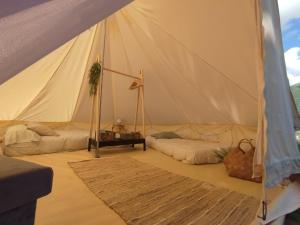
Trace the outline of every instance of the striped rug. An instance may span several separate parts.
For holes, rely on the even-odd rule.
[[[223,188],[213,186],[213,185],[186,177],[174,174],[169,172],[138,161],[128,157],[111,157],[78,162],[72,162],[70,165],[76,173],[96,196],[100,198],[111,208],[122,217],[127,224],[134,225],[183,225],[187,224],[212,225],[247,225],[254,219],[259,203],[257,199],[246,195]]]

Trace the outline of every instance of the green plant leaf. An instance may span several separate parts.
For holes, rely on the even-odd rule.
[[[97,92],[97,88],[99,81],[99,80],[101,73],[101,64],[97,62],[95,62],[90,69],[89,78],[89,92],[90,96],[94,96]]]

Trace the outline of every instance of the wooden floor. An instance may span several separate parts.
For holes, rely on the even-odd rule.
[[[44,155],[18,157],[24,160],[34,162],[52,167],[54,171],[54,179],[53,190],[51,194],[39,200],[38,203],[36,219],[36,225],[125,225],[123,221],[114,211],[109,208],[89,190],[73,172],[66,162],[78,161],[95,158],[93,154],[86,151],[78,151],[76,152],[69,152]],[[129,156],[141,161],[164,169],[174,173],[205,181],[218,186],[221,186],[259,198],[261,194],[261,185],[228,177],[226,174],[223,164],[195,166],[196,165],[187,165],[177,161],[156,151],[149,149],[145,152],[139,149],[133,150],[118,150],[105,151],[101,157],[111,157],[117,155]]]

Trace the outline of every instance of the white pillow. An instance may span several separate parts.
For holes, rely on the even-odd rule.
[[[20,143],[32,142],[36,141],[40,141],[40,136],[35,132],[31,130],[28,130],[26,126],[22,125],[16,125],[8,128],[4,137],[4,142],[6,146],[13,144]]]
[[[29,129],[37,133],[42,136],[59,136],[54,130],[47,126],[40,123],[35,122],[31,122],[27,124],[28,129]]]
[[[220,143],[220,139],[219,135],[211,133],[206,133],[208,134],[201,134],[200,136],[200,140],[208,142],[216,143]]]
[[[9,126],[6,130],[5,134],[12,132],[20,131],[27,130],[27,127],[24,125],[20,125],[22,124],[18,125]]]
[[[175,133],[184,139],[199,140],[200,138],[200,134],[196,131],[188,127],[183,127],[175,131]]]

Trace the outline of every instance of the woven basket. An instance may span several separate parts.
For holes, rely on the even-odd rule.
[[[224,159],[224,164],[229,175],[229,176],[238,178],[251,181],[260,183],[262,182],[262,178],[252,178],[253,170],[253,159],[255,151],[255,148],[251,142],[252,141],[247,139],[243,139],[239,142],[238,146],[229,152]],[[249,145],[250,149],[246,150],[242,149],[242,145],[246,145],[244,144]]]

